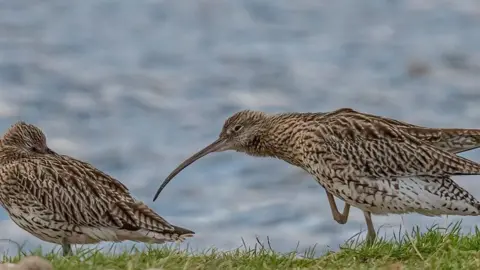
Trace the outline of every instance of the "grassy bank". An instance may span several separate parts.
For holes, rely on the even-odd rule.
[[[55,269],[61,270],[94,269],[136,269],[143,270],[151,268],[158,269],[480,269],[480,231],[476,230],[473,234],[460,235],[458,223],[446,229],[435,227],[425,233],[421,234],[416,230],[401,237],[396,236],[392,239],[378,241],[371,245],[356,242],[352,240],[343,245],[339,251],[328,253],[320,257],[314,258],[312,251],[301,254],[294,252],[287,254],[279,254],[274,252],[266,245],[258,245],[252,249],[241,248],[231,252],[221,252],[213,250],[193,254],[187,251],[180,251],[166,248],[160,249],[150,249],[143,252],[133,251],[113,256],[94,250],[84,250],[69,258],[64,258],[56,254],[51,253],[43,256],[53,262]],[[23,254],[16,257],[4,258],[4,261],[17,262]]]

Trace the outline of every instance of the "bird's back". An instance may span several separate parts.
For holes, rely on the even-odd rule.
[[[433,128],[416,125],[394,119],[356,111],[349,108],[343,108],[331,112],[322,114],[322,116],[331,117],[341,117],[361,119],[367,119],[373,122],[381,122],[385,124],[401,130],[425,143],[429,144],[449,152],[455,153],[459,153],[479,148],[480,146],[480,129],[445,128]]]
[[[333,112],[320,117],[310,125],[310,133],[313,141],[308,144],[319,149],[307,150],[311,155],[315,155],[322,160],[326,160],[326,166],[332,168],[342,168],[347,170],[351,173],[371,177],[379,177],[425,175],[455,175],[480,174],[480,164],[442,149],[420,139],[400,128],[383,121],[378,121],[374,118],[356,113],[337,113]]]
[[[56,157],[60,159],[64,164],[69,164],[69,172],[78,176],[79,177],[84,177],[84,175],[89,175],[89,178],[95,179],[96,184],[103,186],[104,189],[115,193],[123,194],[127,196],[131,197],[130,192],[126,186],[121,182],[100,170],[95,167],[89,163],[72,157],[67,155],[57,155]]]

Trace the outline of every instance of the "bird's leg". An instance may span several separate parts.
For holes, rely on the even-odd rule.
[[[70,244],[64,244],[66,243],[62,244],[63,254],[63,256],[68,256],[72,255],[72,251],[71,246]]]
[[[365,219],[367,226],[367,237],[366,239],[368,244],[373,244],[374,241],[376,237],[376,233],[374,227],[371,217],[371,213],[366,211],[362,211],[364,212]]]
[[[342,215],[338,210],[334,197],[331,193],[326,190],[328,200],[330,205],[333,218],[336,221],[340,224],[344,224],[347,222],[349,214],[350,206],[348,203],[345,203]]]

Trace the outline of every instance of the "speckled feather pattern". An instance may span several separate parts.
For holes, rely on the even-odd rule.
[[[127,240],[158,243],[169,241],[182,241],[187,237],[193,236],[193,232],[170,224],[142,202],[134,199],[122,183],[97,169],[90,164],[65,155],[58,155],[47,147],[45,136],[39,128],[19,121],[5,133],[0,146],[0,202],[17,225],[42,240],[60,244],[85,244],[103,241],[120,241]]]
[[[302,168],[314,176],[317,181],[331,193],[352,205],[374,214],[404,213],[415,212],[427,215],[479,215],[480,204],[475,198],[451,179],[452,175],[480,175],[480,164],[454,154],[480,147],[480,130],[472,129],[438,129],[422,127],[383,117],[361,113],[348,108],[344,108],[328,113],[300,113],[268,114],[256,111],[242,111],[234,115],[227,120],[220,136],[234,141],[234,150],[257,156],[265,156],[276,157]],[[233,134],[232,129],[236,125],[243,125],[242,134]]]

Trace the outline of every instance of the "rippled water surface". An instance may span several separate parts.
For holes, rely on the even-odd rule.
[[[173,168],[190,154],[216,139],[226,117],[241,109],[256,109],[271,112],[296,111],[327,111],[346,106],[423,125],[453,127],[480,127],[480,91],[478,75],[480,71],[480,4],[476,1],[385,1],[379,4],[364,0],[320,1],[316,0],[162,1],[110,1],[96,0],[66,1],[0,0],[0,127],[3,131],[20,118],[43,127],[53,150],[89,161],[124,182],[136,197],[146,202],[172,223],[195,230],[197,235],[187,243],[196,250],[215,246],[223,251],[239,247],[244,239],[248,245],[254,245],[256,236],[262,241],[269,237],[273,248],[279,251],[301,250],[316,244],[319,255],[327,248],[333,249],[365,227],[362,212],[354,209],[347,225],[339,225],[332,219],[324,191],[309,175],[279,160],[254,158],[231,152],[212,155],[199,161],[178,175],[156,202],[152,202],[153,192]],[[459,219],[454,217],[430,218],[412,214],[403,216],[373,217],[381,235],[391,236],[401,225],[410,228],[416,224],[423,228],[435,223],[444,224]],[[14,225],[3,210],[0,237],[27,243],[27,247],[52,246],[30,236]],[[479,198],[480,186],[479,177],[455,178]],[[478,217],[464,217],[463,227],[466,232],[480,221]],[[480,155],[474,151],[463,155],[480,161]],[[13,245],[4,243],[1,248],[16,251]]]

